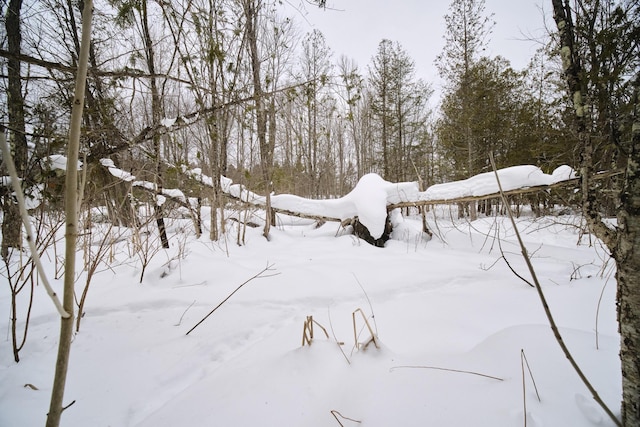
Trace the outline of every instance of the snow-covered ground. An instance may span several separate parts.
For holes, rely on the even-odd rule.
[[[429,214],[434,236],[429,242],[420,234],[420,219],[396,217],[395,231],[385,248],[375,248],[342,231],[336,222],[317,227],[312,222],[280,216],[270,242],[261,237],[261,229],[248,229],[245,246],[237,246],[233,229],[219,243],[192,237],[189,220],[168,221],[172,248],[155,253],[140,285],[141,261],[132,253],[130,239],[116,243],[110,268],[101,267],[91,283],[80,329],[73,341],[65,403],[76,402],[63,412],[62,425],[71,427],[277,426],[340,426],[392,426],[523,426],[526,403],[527,426],[608,426],[613,424],[592,399],[555,342],[535,290],[514,275],[501,257],[499,242],[510,265],[525,278],[530,278],[506,218],[482,218],[472,223],[450,219],[448,208],[441,208],[437,221]],[[613,271],[602,248],[582,238],[573,216],[539,218],[521,217],[518,224],[563,337],[603,399],[618,413],[621,390]],[[0,349],[0,427],[44,426],[53,379],[59,322],[53,305],[41,287],[36,288],[28,339],[18,364],[13,361],[9,330],[10,295],[2,277],[0,311],[5,332]],[[353,312],[361,308],[378,335],[380,347],[355,348]],[[188,335],[184,334],[241,284],[270,265],[267,277],[251,280]],[[308,316],[326,328],[329,339],[316,324],[312,344],[302,347],[303,324]],[[359,342],[366,342],[370,336],[358,311],[355,323]],[[53,277],[53,256],[44,257]],[[522,352],[532,373],[524,366],[524,395]],[[62,280],[51,281],[60,292]],[[82,275],[78,283],[79,294],[85,281]]]

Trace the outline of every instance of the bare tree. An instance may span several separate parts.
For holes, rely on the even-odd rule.
[[[260,151],[260,165],[265,183],[266,205],[266,213],[265,224],[263,234],[265,238],[269,238],[270,229],[273,221],[273,216],[271,210],[271,198],[273,158],[274,149],[267,138],[267,127],[268,113],[265,103],[265,98],[262,80],[262,62],[258,45],[259,16],[262,10],[263,4],[262,0],[242,0],[245,20],[245,28],[251,65],[255,111],[257,135]]]
[[[27,141],[25,131],[25,124],[24,101],[22,90],[21,62],[19,58],[21,51],[22,32],[21,27],[21,16],[22,0],[10,0],[8,6],[5,19],[8,52],[12,55],[7,61],[7,102],[10,136],[9,140],[13,148],[15,165],[19,177],[23,179],[27,164]],[[5,191],[2,195],[3,218],[2,227],[2,242],[1,255],[6,261],[9,256],[9,248],[20,248],[22,243],[21,238],[21,221],[18,207],[10,191]]]

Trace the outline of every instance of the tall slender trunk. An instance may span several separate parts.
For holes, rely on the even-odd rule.
[[[152,113],[152,123],[155,124],[159,123],[164,113],[158,87],[155,68],[155,55],[153,41],[150,34],[147,1],[143,0],[140,8],[143,36],[143,40],[145,51],[148,71],[151,76],[149,80],[152,99],[151,105]],[[161,157],[162,159],[160,135],[156,133],[153,137],[154,153],[155,159],[155,179],[158,196],[162,194],[163,189],[162,166]],[[155,203],[154,208],[154,214],[159,234],[163,248],[169,248],[169,243],[164,222],[162,205]]]
[[[76,251],[76,242],[78,234],[77,214],[78,196],[78,175],[77,166],[82,118],[83,112],[90,39],[91,40],[92,0],[87,0],[84,5],[82,38],[70,126],[65,188],[65,214],[66,218],[65,237],[65,268],[63,306],[64,310],[70,315],[66,318],[61,318],[60,337],[54,380],[49,411],[47,416],[46,427],[58,427],[64,407],[63,402],[74,323],[74,294]]]
[[[7,101],[10,136],[9,140],[14,149],[14,161],[18,175],[22,178],[26,170],[27,158],[27,143],[25,133],[24,101],[22,93],[21,74],[21,62],[18,58],[21,51],[21,30],[20,19],[22,0],[10,0],[5,19],[5,25],[8,51],[11,55],[7,62],[8,69],[7,90]],[[2,258],[7,259],[9,255],[9,248],[19,248],[21,244],[21,221],[18,207],[9,191],[3,198],[2,246],[0,250]]]
[[[261,169],[265,183],[266,203],[266,207],[265,224],[263,234],[265,238],[269,238],[270,229],[272,224],[271,201],[270,193],[272,188],[271,181],[272,158],[273,154],[267,139],[267,114],[261,80],[261,67],[257,42],[258,11],[262,0],[244,0],[244,9],[246,20],[246,29],[252,72],[252,76],[254,88],[254,99],[256,114],[257,135],[260,148]]]

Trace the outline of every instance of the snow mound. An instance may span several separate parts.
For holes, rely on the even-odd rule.
[[[360,222],[367,228],[374,239],[381,237],[384,231],[387,213],[386,205],[400,202],[414,200],[418,193],[418,186],[416,182],[394,183],[388,182],[375,173],[371,173],[363,176],[352,191],[340,199],[322,200],[313,200],[291,195],[277,195],[272,197],[272,207],[306,214],[322,216],[344,220],[358,216]]]

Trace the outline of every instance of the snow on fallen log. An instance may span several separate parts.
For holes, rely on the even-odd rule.
[[[409,182],[393,183],[385,180],[375,173],[364,175],[351,192],[341,198],[324,200],[310,199],[288,194],[271,195],[272,208],[278,212],[305,217],[341,221],[355,218],[368,229],[373,239],[379,239],[384,234],[389,206],[405,206],[427,204],[431,201],[440,201],[452,203],[465,198],[486,196],[498,193],[498,186],[493,172],[486,172],[464,180],[434,185],[420,193],[417,182]],[[504,191],[510,191],[535,187],[543,187],[574,179],[576,175],[575,171],[568,166],[560,166],[551,174],[546,174],[539,168],[530,164],[505,168],[498,171]],[[234,184],[230,178],[220,176],[220,187],[223,192],[246,203],[259,206],[266,206],[266,198],[247,189],[242,184]],[[183,172],[208,187],[213,187],[213,179],[203,174],[200,168],[189,169],[183,168]],[[132,180],[132,175],[117,169],[111,160],[105,159],[101,162],[115,176],[123,180]],[[163,189],[163,194],[180,199],[184,197],[180,191]],[[145,187],[143,183],[136,181],[137,185]]]
[[[493,172],[479,174],[464,180],[434,185],[428,188],[424,192],[420,193],[417,201],[444,200],[451,200],[469,197],[479,197],[500,192]],[[546,185],[550,185],[576,177],[575,171],[567,165],[558,167],[551,175],[543,173],[538,167],[530,165],[523,165],[510,167],[498,170],[498,174],[504,191],[508,191]]]
[[[342,220],[357,217],[362,224],[367,228],[374,239],[381,237],[384,231],[387,214],[387,205],[394,203],[407,202],[415,199],[418,194],[418,186],[417,182],[394,183],[388,182],[376,174],[372,173],[363,176],[352,191],[343,197],[336,199],[320,200],[308,199],[291,195],[275,195],[271,197],[272,207],[290,211],[338,218]]]
[[[187,198],[181,190],[175,189],[162,188],[161,194],[157,194],[158,188],[156,184],[150,181],[136,180],[136,177],[132,174],[116,167],[113,161],[110,159],[105,158],[100,160],[100,163],[107,168],[111,175],[125,182],[131,182],[132,187],[140,188],[156,196],[156,205],[161,206],[169,199],[191,210],[195,209],[197,205],[197,199],[193,198]]]

